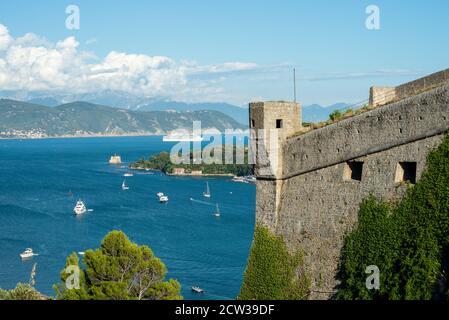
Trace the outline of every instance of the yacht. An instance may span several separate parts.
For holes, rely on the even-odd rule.
[[[192,288],[192,292],[193,292],[197,293],[202,294],[206,292],[201,288],[197,286],[193,286]]]
[[[208,182],[206,182],[206,190],[203,194],[204,197],[209,198],[211,197],[210,190]]]
[[[126,181],[123,181],[122,186],[122,190],[124,190],[125,191],[131,189],[126,185]]]
[[[23,259],[31,258],[32,257],[36,255],[38,255],[33,252],[33,249],[29,248],[27,248],[24,252],[20,254],[20,257]]]
[[[240,182],[244,183],[246,182],[244,177],[234,176],[232,179],[233,182]]]
[[[245,180],[249,183],[256,183],[257,180],[255,176],[247,176]]]
[[[79,200],[78,200],[74,209],[75,214],[78,215],[84,214],[87,210],[85,205],[83,201]]]
[[[168,196],[164,195],[164,193],[160,192],[158,193],[157,194],[157,195],[159,199],[160,203],[167,203],[169,200]]]

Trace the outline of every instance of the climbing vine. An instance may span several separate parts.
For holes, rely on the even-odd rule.
[[[439,147],[430,153],[427,160],[427,169],[415,186],[409,188],[403,200],[397,204],[389,204],[371,197],[362,202],[360,209],[358,226],[347,236],[343,250],[340,268],[341,287],[336,295],[337,299],[390,299],[397,300],[438,299],[447,297],[447,280],[445,275],[448,270],[449,246],[449,136],[447,136]],[[370,290],[366,288],[365,281],[367,277],[365,267],[376,264],[380,270],[380,290]]]
[[[293,255],[289,253],[286,245],[283,239],[274,235],[264,226],[256,226],[254,239],[249,258],[247,268],[244,275],[244,279],[238,299],[243,300],[298,300],[307,298],[309,285],[308,281],[301,271],[303,256],[299,253]]]

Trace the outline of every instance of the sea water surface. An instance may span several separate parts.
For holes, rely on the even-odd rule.
[[[238,295],[253,235],[255,210],[255,185],[231,182],[229,178],[211,178],[171,177],[158,172],[135,172],[133,177],[125,178],[130,190],[122,191],[121,186],[128,163],[171,148],[174,143],[163,143],[161,137],[120,137],[114,138],[49,139],[43,140],[0,140],[0,288],[11,289],[19,282],[28,282],[33,263],[37,263],[36,288],[45,294],[54,296],[52,285],[59,282],[59,275],[65,264],[66,257],[71,253],[98,248],[103,237],[111,230],[123,230],[135,243],[148,245],[169,269],[168,277],[177,279],[182,284],[182,294],[185,299],[233,299]],[[72,214],[77,198],[83,199],[91,211],[79,217]],[[30,246],[39,255],[28,261],[22,261],[19,254]],[[123,166],[108,165],[108,159],[116,153],[122,156]],[[157,192],[163,192],[171,198],[168,204],[160,204],[156,196]],[[191,292],[191,286],[200,286],[208,292],[203,295],[197,295]],[[208,180],[212,195],[211,199],[202,198]],[[222,214],[220,218],[213,216],[218,202]]]

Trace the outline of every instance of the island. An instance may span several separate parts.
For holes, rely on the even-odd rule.
[[[130,169],[139,170],[158,170],[168,175],[191,176],[234,176],[241,177],[252,176],[254,173],[254,165],[248,163],[248,150],[245,146],[244,153],[244,164],[235,164],[235,160],[233,164],[225,164],[224,155],[222,163],[207,164],[203,162],[200,164],[193,164],[194,154],[192,151],[189,155],[190,163],[184,164],[175,164],[171,161],[169,152],[161,152],[158,154],[152,156],[148,159],[141,159],[129,165]],[[234,160],[236,159],[235,155],[238,150],[234,149]]]

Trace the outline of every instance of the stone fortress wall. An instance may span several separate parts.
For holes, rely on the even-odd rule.
[[[382,105],[413,96],[433,88],[441,86],[442,84],[449,83],[449,69],[447,69],[428,76],[410,82],[396,87],[371,87],[370,92],[369,104],[373,106],[377,106]]]
[[[329,299],[338,285],[337,272],[341,250],[345,235],[356,225],[359,206],[362,200],[370,195],[387,200],[401,199],[409,185],[417,182],[426,166],[426,158],[429,152],[440,144],[449,130],[449,80],[447,70],[395,88],[399,94],[393,102],[330,125],[301,134],[296,134],[301,129],[299,104],[270,102],[250,104],[250,124],[253,129],[265,129],[262,134],[254,134],[253,139],[257,146],[256,176],[257,182],[256,218],[258,223],[266,226],[275,233],[283,236],[292,252],[299,249],[305,253],[305,270],[312,283],[311,299]],[[279,152],[278,162],[266,164],[271,152]],[[271,147],[275,141],[279,142],[276,148]]]

